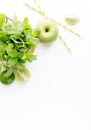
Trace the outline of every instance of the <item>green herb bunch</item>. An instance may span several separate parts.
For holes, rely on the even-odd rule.
[[[20,20],[15,19],[7,23],[7,18],[5,14],[0,14],[0,81],[5,84],[9,84],[13,82],[16,79],[23,81],[24,81],[30,77],[30,73],[26,67],[25,66],[27,62],[31,62],[36,59],[36,55],[33,54],[33,52],[36,47],[38,43],[38,37],[40,33],[40,31],[32,28],[27,17],[24,18],[23,22],[19,21]]]

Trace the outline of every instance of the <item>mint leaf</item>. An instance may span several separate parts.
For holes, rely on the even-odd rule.
[[[13,66],[15,66],[17,64],[18,60],[18,58],[15,58],[9,57],[7,61],[8,65]]]
[[[29,21],[27,17],[25,17],[23,22],[26,24],[28,24]]]
[[[0,30],[5,22],[5,18],[6,18],[5,14],[0,14]]]
[[[22,32],[24,27],[24,23],[23,22],[15,21],[9,24],[7,24],[2,27],[3,31],[7,32],[9,34],[14,34],[18,35],[22,33],[20,32]]]
[[[26,59],[30,62],[33,62],[31,61],[36,60],[36,55],[30,54],[29,53],[26,55]]]
[[[13,57],[18,57],[18,52],[16,50],[12,49],[11,50],[7,50],[7,52],[9,56],[15,58]]]

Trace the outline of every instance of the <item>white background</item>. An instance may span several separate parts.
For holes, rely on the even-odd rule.
[[[24,84],[20,84],[16,82],[9,86],[5,86],[0,83],[0,130],[91,130],[91,15],[90,17],[91,7],[90,0],[49,0],[44,1],[42,0],[38,0],[38,2],[45,11],[49,17],[52,17],[61,22],[65,25],[64,19],[66,15],[71,14],[76,14],[80,18],[80,22],[74,27],[71,27],[76,31],[77,31],[81,34],[81,38],[78,38],[66,31],[59,27],[60,32],[72,50],[72,54],[69,54],[62,43],[57,39],[53,44],[49,46],[45,46],[40,43],[37,48],[35,52],[37,56],[37,60],[28,65],[32,75],[30,80]],[[28,16],[30,20],[31,25],[36,28],[36,25],[43,17],[35,13],[24,6],[24,2],[27,2],[27,0],[0,0],[0,13],[6,13],[9,17],[13,17],[16,12],[17,17],[22,20],[24,16]],[[30,4],[32,0],[28,0]]]

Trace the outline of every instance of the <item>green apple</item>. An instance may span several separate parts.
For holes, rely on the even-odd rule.
[[[41,42],[46,42],[44,43],[50,42],[56,39],[58,34],[58,28],[56,24],[50,19],[44,19],[38,23],[37,28],[38,28],[40,29],[40,33],[39,37]]]
[[[65,21],[70,25],[76,25],[79,21],[80,19],[75,15],[71,15],[73,14],[66,16]]]

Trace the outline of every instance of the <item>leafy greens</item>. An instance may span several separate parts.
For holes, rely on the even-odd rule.
[[[10,23],[6,23],[6,18],[5,14],[0,14],[0,81],[5,84],[9,84],[13,82],[15,79],[18,74],[18,76],[19,78],[23,80],[21,81],[25,81],[25,77],[23,75],[25,72],[25,76],[29,78],[29,74],[27,68],[25,66],[27,62],[31,62],[36,59],[36,55],[34,55],[32,49],[33,51],[36,47],[38,43],[38,37],[40,33],[40,31],[32,28],[27,17],[24,18],[23,22],[20,21],[16,19],[11,21]]]

